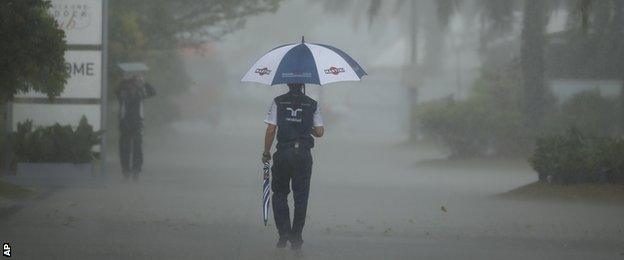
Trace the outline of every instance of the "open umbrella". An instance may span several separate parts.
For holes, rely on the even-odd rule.
[[[262,204],[263,204],[262,213],[265,227],[267,225],[269,208],[270,198],[270,164],[267,162],[265,162],[263,168],[264,172],[263,181],[262,189],[263,187],[263,193]]]
[[[320,44],[305,43],[303,36],[301,43],[295,44],[288,44],[277,47],[271,50],[260,58],[248,71],[242,79],[245,82],[254,82],[269,85],[296,83],[324,85],[330,83],[344,81],[359,81],[363,76],[367,74],[356,61],[340,49],[328,45]]]

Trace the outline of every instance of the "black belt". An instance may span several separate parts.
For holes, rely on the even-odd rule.
[[[286,148],[303,149],[311,149],[304,143],[306,142],[298,141],[292,141],[294,142],[283,143],[279,143],[277,147],[278,149],[282,148],[282,149]]]

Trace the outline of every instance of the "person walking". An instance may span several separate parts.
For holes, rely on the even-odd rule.
[[[271,149],[275,136],[277,140],[276,151],[273,155],[272,176],[271,186],[273,193],[272,197],[274,218],[279,236],[276,247],[284,248],[289,240],[293,249],[300,249],[303,243],[302,233],[305,222],[308,201],[313,160],[312,159],[311,150],[314,146],[314,137],[322,137],[324,133],[324,127],[320,109],[316,101],[303,93],[304,84],[288,84],[289,90],[286,94],[276,97],[272,103],[264,121],[267,125],[264,141],[264,150],[262,156],[262,163],[271,161]],[[291,223],[287,199],[292,187],[294,202],[294,216]]]
[[[119,152],[123,175],[125,180],[128,180],[131,176],[134,181],[138,180],[139,174],[142,170],[143,158],[142,146],[143,124],[143,100],[156,95],[156,91],[149,83],[145,82],[145,74],[148,69],[143,63],[126,63],[118,65],[124,72],[126,79],[120,82],[115,92],[119,103]]]
[[[307,43],[302,35],[301,42],[281,45],[269,50],[250,67],[240,81],[245,82],[253,82],[271,86],[285,84],[289,86],[289,92],[274,99],[265,121],[267,125],[265,136],[265,145],[261,161],[266,164],[271,160],[271,147],[277,133],[277,142],[272,169],[273,213],[279,236],[277,247],[284,248],[289,240],[293,249],[300,249],[303,243],[302,232],[306,216],[312,165],[310,149],[314,147],[314,137],[322,137],[325,132],[319,107],[316,101],[305,95],[305,84],[324,85],[337,82],[352,81],[360,81],[367,73],[355,60],[342,50],[327,44]],[[294,201],[294,216],[291,223],[287,201],[287,197],[291,190],[289,183],[292,188]],[[262,215],[265,222],[269,200],[264,197],[268,194],[263,190],[263,206]]]

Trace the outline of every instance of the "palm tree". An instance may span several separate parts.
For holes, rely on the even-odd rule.
[[[554,0],[550,1],[536,0],[519,0],[511,1],[489,0],[475,0],[474,5],[481,18],[481,49],[487,48],[488,42],[512,31],[514,21],[513,16],[514,11],[522,11],[522,22],[520,60],[522,75],[522,87],[523,91],[522,108],[525,115],[527,126],[537,126],[541,124],[543,114],[548,104],[548,92],[545,85],[545,70],[544,51],[546,43],[545,29],[552,10],[559,8],[565,3],[574,7],[582,17],[582,24],[586,24],[591,15],[592,6],[599,2],[610,2],[614,5],[621,6],[623,1],[615,0],[604,1],[588,0]],[[410,56],[412,75],[418,78],[423,67],[433,67],[443,51],[438,47],[443,45],[434,36],[440,36],[441,32],[431,33],[432,26],[426,26],[422,18],[425,14],[418,12],[428,3],[433,4],[437,13],[437,21],[440,28],[444,29],[453,15],[459,11],[461,4],[467,4],[456,0],[418,1],[397,0],[394,4],[398,10],[410,3],[410,31],[411,47]],[[425,51],[424,66],[419,66],[415,63],[418,59],[417,46],[420,29],[425,29]],[[373,23],[381,8],[387,3],[379,0],[370,0],[368,6],[369,26]],[[408,86],[411,102],[410,107],[414,107],[417,94],[416,83]],[[355,4],[355,1],[336,1],[331,3],[341,2],[341,7],[345,9],[351,4]],[[416,124],[411,117],[411,135],[415,136]],[[622,17],[621,7],[619,13],[618,17]]]
[[[524,0],[523,24],[521,38],[521,47],[520,58],[523,90],[522,107],[524,113],[527,126],[536,126],[540,125],[545,105],[546,93],[544,81],[545,68],[544,55],[544,50],[546,42],[545,35],[545,31],[547,23],[545,5],[543,0]]]
[[[540,123],[547,98],[547,93],[544,83],[544,67],[545,29],[549,14],[547,10],[553,3],[547,4],[540,0],[509,1],[491,0],[476,0],[474,3],[482,22],[481,33],[481,48],[486,48],[488,42],[510,32],[513,25],[513,13],[519,5],[523,10],[523,27],[521,37],[522,44],[520,57],[523,79],[523,108],[528,122],[536,125]],[[410,33],[411,37],[410,68],[412,77],[423,78],[423,69],[435,70],[441,60],[441,55],[444,51],[442,41],[443,32],[435,30],[438,25],[443,30],[455,13],[459,12],[461,2],[454,0],[447,0],[429,1],[437,12],[437,22],[436,26],[432,26],[421,19],[427,14],[419,13],[418,9],[426,9],[430,11],[431,5],[427,6],[428,1],[415,1],[399,0],[395,3],[398,10],[410,3]],[[417,48],[419,31],[424,28],[425,44],[425,54],[423,66],[417,65],[418,55]],[[380,0],[370,0],[368,9],[369,25],[373,23],[383,5]],[[416,104],[418,87],[415,80],[407,87],[408,89],[411,113]],[[417,122],[414,116],[410,116],[410,139],[414,139],[417,134]]]
[[[592,52],[586,57],[592,57],[584,63],[588,65],[581,69],[591,74],[600,74],[599,70],[619,70],[619,74],[624,77],[623,65],[610,66],[610,68],[597,68],[596,64],[607,64],[609,59],[621,60],[621,56],[624,52],[622,43],[624,30],[624,0],[572,0],[562,1],[524,0],[523,27],[521,38],[522,42],[520,58],[523,78],[523,108],[528,126],[540,126],[545,109],[548,107],[548,92],[545,86],[545,72],[544,49],[546,44],[545,29],[551,11],[557,9],[566,9],[571,14],[568,18],[568,32],[579,31],[574,38],[570,38],[576,45],[579,41],[593,43],[592,48],[582,47],[577,51]],[[621,93],[624,103],[624,84]]]
[[[418,137],[418,122],[415,109],[418,99],[418,83],[421,78],[428,73],[422,71],[426,68],[428,72],[435,71],[442,65],[441,57],[444,50],[443,39],[443,31],[459,6],[459,1],[455,0],[443,0],[413,1],[400,0],[395,3],[395,10],[399,10],[409,3],[409,19],[410,59],[406,71],[410,71],[410,78],[406,83],[408,95],[409,121],[409,140],[416,140]],[[419,66],[418,61],[418,37],[420,28],[425,30],[425,52],[424,63],[427,66]],[[368,10],[369,22],[369,27],[374,21],[379,12],[382,7],[380,0],[371,0]],[[429,10],[432,7],[436,9],[437,13],[434,17],[438,19],[425,19],[421,21],[420,17],[432,18],[421,10]]]
[[[580,40],[587,43],[590,43],[592,47],[585,51],[592,51],[586,56],[591,57],[583,70],[590,71],[595,74],[602,72],[611,75],[618,75],[623,82],[621,87],[620,96],[620,110],[621,124],[624,124],[624,62],[621,60],[624,55],[624,1],[620,0],[577,0],[568,2],[566,7],[573,15],[568,24],[571,30],[576,31],[580,31]]]

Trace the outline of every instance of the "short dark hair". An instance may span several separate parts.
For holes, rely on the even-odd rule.
[[[306,84],[298,83],[290,83],[286,85],[289,87],[289,90],[294,91],[302,91],[305,85]]]

